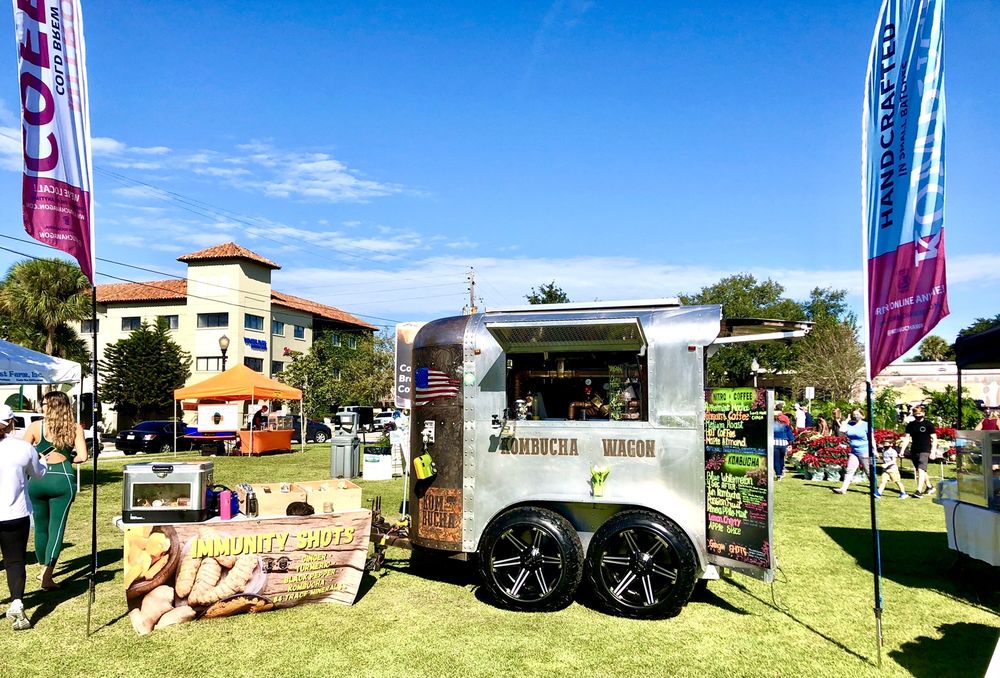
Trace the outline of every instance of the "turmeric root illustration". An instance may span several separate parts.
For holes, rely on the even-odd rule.
[[[194,605],[204,605],[209,604],[217,599],[209,599],[209,596],[218,584],[221,577],[221,566],[215,558],[208,557],[202,560],[193,586],[188,598],[189,604]]]
[[[180,598],[187,598],[193,588],[198,571],[201,564],[202,558],[185,557],[182,561],[178,569],[178,573],[176,579],[176,595]]]

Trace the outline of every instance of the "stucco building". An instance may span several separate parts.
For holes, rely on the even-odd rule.
[[[274,290],[271,285],[271,275],[280,265],[234,243],[230,242],[181,256],[178,260],[187,264],[187,278],[97,286],[98,356],[102,356],[106,347],[125,337],[144,322],[155,324],[161,317],[168,324],[173,340],[192,356],[191,375],[187,383],[196,383],[222,371],[223,358],[219,338],[228,337],[226,368],[241,363],[270,377],[281,372],[297,353],[308,350],[319,330],[327,331],[332,341],[350,348],[355,345],[359,334],[375,332],[376,327],[340,309]],[[90,320],[81,322],[80,333],[92,350]],[[105,408],[105,421],[109,419],[109,410]]]

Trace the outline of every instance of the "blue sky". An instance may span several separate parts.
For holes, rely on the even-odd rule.
[[[84,1],[94,152],[98,257],[177,275],[185,273],[179,255],[231,239],[283,265],[272,277],[275,288],[341,307],[380,324],[458,314],[467,300],[465,273],[474,266],[482,307],[518,305],[530,288],[554,279],[574,300],[673,297],[742,271],[782,282],[791,297],[803,299],[814,285],[848,289],[860,314],[860,131],[864,76],[878,2],[522,2],[211,2]],[[1000,4],[968,0],[948,6],[946,64],[948,119],[946,245],[952,314],[934,332],[949,339],[977,317],[999,314],[1000,257],[994,200],[1000,181],[1000,80]],[[9,55],[0,67],[0,177],[2,234],[27,238],[20,226],[18,106],[13,20],[2,25]],[[98,261],[99,281],[144,280],[167,277]],[[43,248],[8,240],[0,245],[39,256]],[[0,251],[0,268],[18,258]]]

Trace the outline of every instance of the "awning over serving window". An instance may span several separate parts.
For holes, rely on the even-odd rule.
[[[748,318],[731,318],[722,320],[719,337],[712,344],[739,343],[757,341],[782,340],[804,337],[811,330],[813,323],[804,321],[794,321]]]
[[[486,328],[507,354],[524,353],[586,351],[639,351],[647,344],[638,318],[615,318],[607,319],[537,322],[486,322]]]

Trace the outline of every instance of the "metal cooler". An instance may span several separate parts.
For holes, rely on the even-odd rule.
[[[128,523],[200,522],[209,519],[208,490],[213,485],[214,463],[210,461],[189,463],[161,463],[153,462],[129,464],[124,467],[123,499],[122,521]]]

